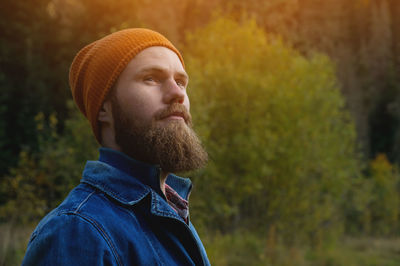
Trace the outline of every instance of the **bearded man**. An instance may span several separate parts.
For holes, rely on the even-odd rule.
[[[205,165],[208,157],[192,128],[189,99],[187,94],[188,76],[185,71],[183,58],[177,49],[161,34],[147,29],[128,29],[111,34],[84,47],[76,56],[70,68],[70,85],[74,100],[82,113],[88,118],[97,141],[101,144],[99,160],[87,162],[79,185],[73,189],[61,205],[47,215],[39,224],[33,233],[22,265],[210,265],[205,250],[190,220],[188,210],[188,198],[191,188],[190,180],[172,174],[197,169]]]

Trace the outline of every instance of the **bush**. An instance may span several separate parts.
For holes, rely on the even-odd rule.
[[[199,132],[210,154],[211,161],[207,169],[195,178],[196,191],[193,196],[193,217],[198,217],[206,227],[227,232],[240,228],[250,228],[272,233],[277,238],[283,238],[287,244],[302,240],[319,243],[322,238],[342,228],[343,214],[341,208],[345,195],[350,187],[351,179],[359,175],[358,161],[355,149],[355,133],[353,123],[344,108],[344,102],[335,78],[334,67],[328,58],[316,53],[310,58],[305,58],[285,44],[277,37],[266,35],[251,19],[238,23],[226,18],[221,18],[188,36],[185,56],[191,80],[189,91],[193,107],[192,112]]]
[[[97,144],[90,130],[90,126],[84,117],[77,111],[72,102],[70,102],[71,117],[65,123],[65,129],[62,135],[58,134],[56,128],[57,124],[57,120],[54,114],[47,119],[41,114],[36,115],[37,129],[37,133],[39,140],[39,150],[36,152],[32,152],[26,149],[21,152],[17,168],[11,169],[9,175],[3,178],[1,187],[2,189],[1,194],[6,196],[7,202],[0,206],[0,221],[11,221],[18,224],[26,224],[35,222],[60,203],[71,189],[79,183],[82,171],[85,163],[87,159],[95,159],[97,156]]]

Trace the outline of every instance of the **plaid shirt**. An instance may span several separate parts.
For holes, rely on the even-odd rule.
[[[182,198],[176,191],[166,184],[165,185],[165,190],[166,198],[168,203],[178,214],[180,216],[184,219],[187,224],[188,222],[188,215],[189,211],[188,206],[188,201]]]

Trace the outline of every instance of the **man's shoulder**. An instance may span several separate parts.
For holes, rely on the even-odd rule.
[[[101,227],[106,227],[115,226],[117,220],[126,220],[128,216],[130,219],[135,218],[137,214],[134,208],[128,208],[103,192],[86,184],[81,184],[73,189],[61,204],[44,217],[38,225],[34,233],[39,233],[50,224],[57,227],[72,226],[76,226],[80,223],[86,223],[92,226],[93,228],[102,232],[107,230]],[[71,219],[77,221],[73,223],[70,222]]]
[[[129,228],[130,235],[135,236],[139,239],[142,231],[138,222],[136,211],[120,204],[112,198],[100,191],[85,184],[81,184],[73,189],[62,203],[43,218],[33,232],[28,245],[27,256],[26,261],[35,261],[37,255],[47,250],[54,251],[58,249],[70,251],[72,257],[79,256],[79,249],[85,250],[89,253],[103,253],[114,261],[120,261],[121,242],[117,240],[127,235],[124,228]],[[54,259],[55,255],[53,256],[49,255],[49,259]],[[130,222],[129,226],[123,226],[124,224]],[[90,248],[85,245],[90,243]]]
[[[80,213],[80,210],[90,201],[92,201],[95,194],[95,190],[91,189],[87,186],[83,186],[79,185],[71,191],[61,204],[46,215],[38,224],[31,237],[31,241],[39,235],[43,233],[48,234],[58,234],[66,231],[65,229],[72,227],[79,227],[85,225],[95,229],[94,225],[97,224],[94,217],[91,217],[90,212],[86,212],[85,214]],[[103,201],[97,197],[96,201],[100,205]],[[92,213],[96,213],[94,209]],[[97,204],[91,204],[95,206]]]
[[[91,193],[73,190],[63,203],[44,217],[33,232],[29,241],[27,251],[24,260],[23,265],[71,265],[77,262],[83,262],[92,265],[101,265],[102,261],[109,261],[111,265],[119,265],[120,257],[118,254],[116,245],[102,225],[96,218],[87,214],[80,213],[79,210],[83,206],[85,201],[89,200],[93,191]]]

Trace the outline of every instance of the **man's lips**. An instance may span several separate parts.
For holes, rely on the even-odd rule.
[[[187,111],[186,107],[181,104],[175,103],[173,103],[173,104],[164,109],[163,109],[159,111],[155,114],[155,120],[160,120],[158,121],[165,120],[180,120],[184,121],[187,125],[191,126],[192,125],[191,116],[189,112]]]
[[[171,113],[163,117],[163,119],[169,119],[178,120],[182,120],[186,121],[185,116],[182,112],[175,112]]]

